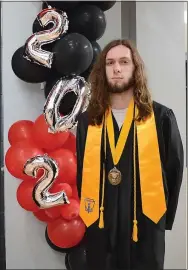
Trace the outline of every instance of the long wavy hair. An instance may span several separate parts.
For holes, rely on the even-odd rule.
[[[134,89],[134,99],[138,109],[137,121],[144,120],[147,116],[151,115],[152,109],[152,102],[150,93],[148,87],[147,79],[145,70],[144,63],[138,52],[136,48],[130,40],[124,39],[119,39],[111,41],[109,44],[107,44],[103,50],[99,55],[95,63],[88,79],[91,85],[91,97],[89,105],[87,109],[88,113],[89,120],[89,124],[94,125],[101,125],[103,117],[106,111],[110,105],[110,94],[107,89],[108,89],[108,84],[106,76],[106,55],[110,49],[119,45],[123,45],[131,50],[132,58],[135,68],[133,76],[134,76],[134,80],[135,84]]]

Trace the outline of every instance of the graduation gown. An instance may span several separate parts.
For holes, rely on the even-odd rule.
[[[165,247],[165,230],[171,230],[174,222],[182,180],[183,170],[183,147],[177,123],[174,114],[172,110],[156,102],[153,102],[153,108],[155,116],[161,161],[165,195],[167,206],[167,211],[157,224],[153,222],[142,213],[142,207],[140,185],[138,158],[137,141],[136,145],[137,197],[137,204],[138,238],[138,242],[133,242],[132,238],[133,220],[133,182],[133,122],[123,152],[117,167],[122,172],[122,181],[119,186],[114,186],[109,183],[107,176],[108,172],[114,167],[111,154],[108,137],[107,135],[106,164],[106,173],[104,205],[104,230],[98,227],[99,220],[86,229],[86,233],[83,242],[86,250],[87,270],[151,270],[163,269],[164,265]],[[87,111],[80,116],[77,129],[77,185],[79,197],[81,197],[83,161],[88,124]],[[117,123],[113,115],[113,121],[115,137],[115,143],[117,143],[120,131]],[[101,161],[101,169],[104,156],[104,131],[102,134]],[[101,186],[102,184],[102,168],[101,170]],[[101,192],[102,188],[100,188],[100,200],[101,198]]]

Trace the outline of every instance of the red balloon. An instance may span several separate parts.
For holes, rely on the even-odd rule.
[[[50,207],[52,208],[45,209],[45,214],[50,218],[54,220],[60,217],[61,215],[61,207],[63,206],[56,206],[54,207]]]
[[[41,221],[44,222],[48,223],[49,222],[53,221],[53,219],[47,215],[44,209],[40,209],[39,211],[33,213],[36,218]]]
[[[29,147],[37,148],[35,147],[39,148],[38,147],[34,141],[30,138],[17,142],[18,143],[14,144],[14,147],[16,145],[18,147],[31,148]],[[42,150],[41,147],[40,149]]]
[[[78,194],[77,186],[75,185],[70,186],[72,187],[72,198],[76,199],[79,203],[80,200]]]
[[[72,189],[70,185],[66,183],[61,183],[55,182],[51,188],[49,190],[50,193],[56,193],[62,191],[64,191],[68,197],[69,199],[72,195]]]
[[[61,248],[70,248],[75,246],[80,243],[84,236],[86,228],[85,229],[85,225],[83,222],[80,217],[76,218],[76,219],[69,221],[62,219],[58,219],[52,222],[47,225],[47,230],[48,236],[51,242],[55,245]]]
[[[48,130],[49,127],[48,126],[45,120],[45,119],[44,115],[40,115],[36,120],[34,124],[33,131],[33,138],[35,142],[36,142],[38,146],[47,151],[52,151],[61,147],[63,147],[62,146],[68,138],[70,134],[68,131],[56,133],[50,133]]]
[[[29,181],[22,181],[17,190],[17,200],[20,206],[24,209],[28,211],[30,211],[35,212],[39,210],[39,208],[33,199],[33,191],[35,184],[35,182]]]
[[[66,149],[67,149],[73,152],[73,154],[76,154],[76,138],[74,134],[70,132],[69,138],[67,140],[63,145],[63,148]]]
[[[10,145],[12,145],[23,140],[28,139],[32,140],[32,131],[34,123],[35,122],[33,122],[29,120],[22,120],[15,122],[9,129],[8,134],[8,138]]]
[[[17,178],[24,180],[30,180],[35,179],[30,176],[27,176],[27,175],[23,173],[23,169],[26,162],[29,159],[36,156],[37,155],[44,155],[44,152],[38,147],[36,147],[34,143],[29,141],[30,140],[25,140],[20,142],[19,142],[11,146],[6,153],[5,158],[5,164],[10,174]],[[41,175],[41,171],[40,170],[40,175]],[[39,174],[37,175],[38,177],[39,175]]]
[[[76,159],[75,155],[69,150],[65,149],[59,149],[49,153],[49,156],[53,158],[58,164],[59,168],[59,174],[57,178],[56,177],[56,181],[60,183],[61,182],[67,183],[71,185],[72,185],[76,183],[76,174],[77,172]]]
[[[78,201],[77,201],[74,199],[70,199],[70,204],[63,205],[61,209],[61,215],[64,219],[69,220],[71,220],[77,218],[79,215],[79,205]]]

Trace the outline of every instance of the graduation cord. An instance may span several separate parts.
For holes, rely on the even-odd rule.
[[[133,226],[133,230],[132,237],[134,242],[137,242],[138,240],[138,228],[137,224],[138,224],[137,220],[136,209],[137,200],[136,199],[136,126],[135,119],[134,120],[133,118],[134,123],[133,148],[133,166],[134,184],[134,213]],[[104,152],[103,171],[102,190],[102,196],[100,209],[99,228],[104,228],[104,199],[105,181],[105,170],[106,152],[106,138],[107,134],[106,119],[106,115],[104,118]],[[134,118],[135,118],[135,108],[134,110]]]
[[[102,189],[102,197],[100,210],[99,227],[100,228],[104,228],[104,197],[105,181],[105,169],[106,153],[106,138],[107,132],[106,128],[107,130],[106,123],[106,116],[105,114],[104,121],[104,155],[103,168],[103,172]]]
[[[134,124],[134,133],[133,137],[134,135],[133,142],[133,166],[134,182],[134,211],[133,228],[133,232],[132,237],[134,242],[137,242],[138,240],[138,228],[137,224],[138,224],[137,220],[136,209],[137,200],[136,199],[136,132],[135,113],[134,114],[134,120],[133,118]],[[135,112],[135,110],[133,111]]]

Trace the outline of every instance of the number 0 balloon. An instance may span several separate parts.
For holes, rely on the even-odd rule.
[[[60,79],[54,86],[50,92],[47,98],[46,102],[44,106],[44,113],[46,121],[49,126],[49,132],[55,133],[69,130],[74,128],[77,124],[77,120],[76,120],[80,113],[84,112],[87,108],[89,103],[90,93],[90,84],[86,82],[84,78],[79,76],[77,76],[69,80]],[[62,117],[59,112],[59,106],[61,101],[66,94],[74,91],[77,97],[76,102],[71,113]]]

